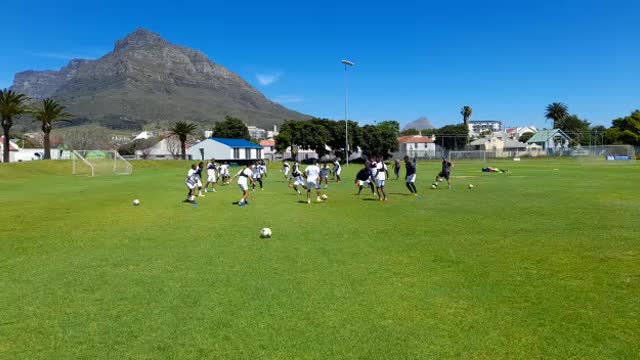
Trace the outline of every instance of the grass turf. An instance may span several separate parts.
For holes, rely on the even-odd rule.
[[[454,189],[428,189],[440,164],[423,162],[418,169],[418,187],[423,199],[409,196],[402,180],[388,182],[390,201],[382,204],[366,193],[357,198],[352,180],[359,165],[345,169],[343,184],[330,183],[327,203],[308,205],[285,185],[278,169],[271,169],[264,192],[255,192],[248,208],[230,205],[241,197],[235,184],[208,194],[196,208],[184,203],[187,162],[136,162],[133,176],[70,177],[70,162],[21,163],[0,166],[0,197],[2,204],[0,238],[0,359],[201,359],[205,358],[268,359],[577,358],[640,358],[640,166],[577,166],[576,162],[543,160],[489,164],[513,170],[510,175],[480,173],[483,163],[459,162],[453,171]],[[261,227],[273,228],[273,239],[259,239]],[[138,208],[130,204],[136,197],[143,202]]]

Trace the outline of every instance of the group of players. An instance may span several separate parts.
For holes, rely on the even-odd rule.
[[[250,196],[249,183],[254,191],[258,185],[263,191],[263,178],[267,178],[267,167],[264,161],[248,164],[230,179],[229,166],[226,162],[219,166],[213,158],[207,166],[207,183],[203,186],[202,177],[205,163],[192,164],[188,172],[185,182],[188,189],[188,194],[184,202],[196,204],[196,197],[204,197],[203,188],[205,193],[209,191],[209,185],[213,192],[217,192],[217,182],[219,178],[224,186],[237,178],[237,183],[243,194],[237,205],[244,206],[249,204],[248,200]],[[296,160],[292,169],[287,161],[283,161],[282,173],[289,187],[298,193],[302,193],[300,187],[307,191],[307,203],[311,203],[312,191],[315,190],[317,202],[322,202],[328,198],[322,194],[322,183],[328,189],[330,174],[337,183],[341,182],[341,172],[342,168],[339,160],[334,160],[332,170],[326,161],[320,165],[317,161],[306,167],[304,171],[300,171],[300,165]],[[372,194],[377,194],[379,201],[388,201],[388,197],[385,187],[390,175],[387,166],[381,157],[376,158],[370,158],[365,161],[364,166],[356,175],[355,183],[358,188],[357,196],[361,194],[362,189],[366,186],[370,187]],[[411,161],[409,157],[405,155],[404,160],[406,172],[405,177],[406,186],[413,195],[417,196],[416,179],[417,171],[415,161]],[[451,186],[450,174],[453,164],[447,160],[443,158],[441,171],[436,177],[432,187],[436,187],[440,181],[447,180],[449,190]],[[397,180],[400,176],[401,164],[400,159],[394,159],[394,172]]]

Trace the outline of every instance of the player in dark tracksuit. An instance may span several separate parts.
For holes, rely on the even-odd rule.
[[[368,183],[371,188],[372,194],[376,193],[374,187],[373,183],[368,166],[365,163],[365,165],[357,174],[355,183],[359,187],[358,191],[358,195],[360,195],[364,185]]]
[[[396,177],[396,180],[398,180],[400,175],[401,166],[400,159],[395,159],[394,162],[394,173]]]
[[[442,169],[440,173],[436,176],[436,187],[438,183],[438,181],[442,178],[446,179],[448,184],[448,188],[451,189],[451,185],[450,174],[453,164],[449,161],[443,158],[442,163]]]
[[[406,170],[406,174],[405,178],[406,182],[406,186],[410,191],[412,194],[417,195],[417,189],[415,184],[416,176],[416,165],[410,161],[408,156],[405,156],[404,158]]]

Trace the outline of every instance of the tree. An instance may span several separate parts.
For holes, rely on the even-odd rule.
[[[473,109],[469,106],[463,106],[463,107],[461,110],[461,115],[463,115],[463,123],[466,125],[468,125],[472,114],[473,113]]]
[[[420,131],[414,128],[410,128],[405,130],[404,130],[399,134],[402,136],[406,136],[419,135],[420,133]]]
[[[575,114],[573,115],[569,115],[562,119],[559,124],[558,128],[564,132],[572,138],[572,142],[577,143],[582,143],[583,138],[587,137],[590,126],[589,122],[580,118]]]
[[[11,90],[5,89],[0,91],[0,108],[1,124],[4,132],[3,155],[3,162],[9,162],[10,138],[10,129],[13,125],[13,119],[18,117],[28,112],[28,103],[29,99],[26,95],[17,93]]]
[[[525,143],[536,133],[530,132],[525,132],[519,137],[518,141],[523,142],[521,143]]]
[[[567,105],[561,102],[555,102],[550,104],[546,107],[546,111],[545,118],[550,119],[548,120],[553,120],[553,128],[560,128],[563,120],[569,115],[569,113]]]
[[[181,156],[182,160],[186,160],[186,145],[187,137],[195,134],[197,130],[197,125],[180,121],[175,123],[173,127],[169,130],[173,136],[177,136],[180,142],[181,146]]]
[[[385,121],[375,125],[367,125],[362,128],[362,147],[364,155],[371,157],[382,157],[386,159],[390,157],[391,153],[398,150],[398,143],[397,139],[400,133],[399,128],[399,123],[396,121]]]
[[[89,126],[87,127],[83,127],[73,128],[66,130],[63,136],[64,144],[68,147],[75,150],[82,150],[105,149],[111,145],[111,138],[109,133],[106,128],[95,126]]]
[[[52,99],[48,98],[43,100],[40,106],[33,111],[34,118],[41,123],[41,128],[43,132],[44,154],[43,160],[51,159],[51,154],[50,133],[55,122],[62,122],[60,121],[68,122],[65,118],[71,116],[63,110],[66,108]]]
[[[457,125],[447,125],[441,128],[437,129],[430,129],[427,131],[428,135],[432,135],[432,134],[436,136],[436,143],[443,147],[445,149],[451,150],[454,149],[464,148],[469,140],[469,127],[463,124],[459,124]]]
[[[226,116],[224,121],[216,123],[213,132],[213,137],[224,138],[243,139],[250,140],[249,132],[247,127],[240,119],[229,116]]]

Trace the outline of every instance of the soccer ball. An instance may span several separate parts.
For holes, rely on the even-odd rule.
[[[262,238],[271,238],[272,234],[272,232],[270,228],[263,228],[260,233]]]
[[[470,189],[474,188],[474,185],[473,184],[469,184],[468,187]]]
[[[324,200],[327,200],[328,198],[329,197],[325,194],[324,194],[320,197]]]
[[[138,199],[134,199],[136,200],[133,200],[133,205],[136,206],[140,205],[140,201]]]

